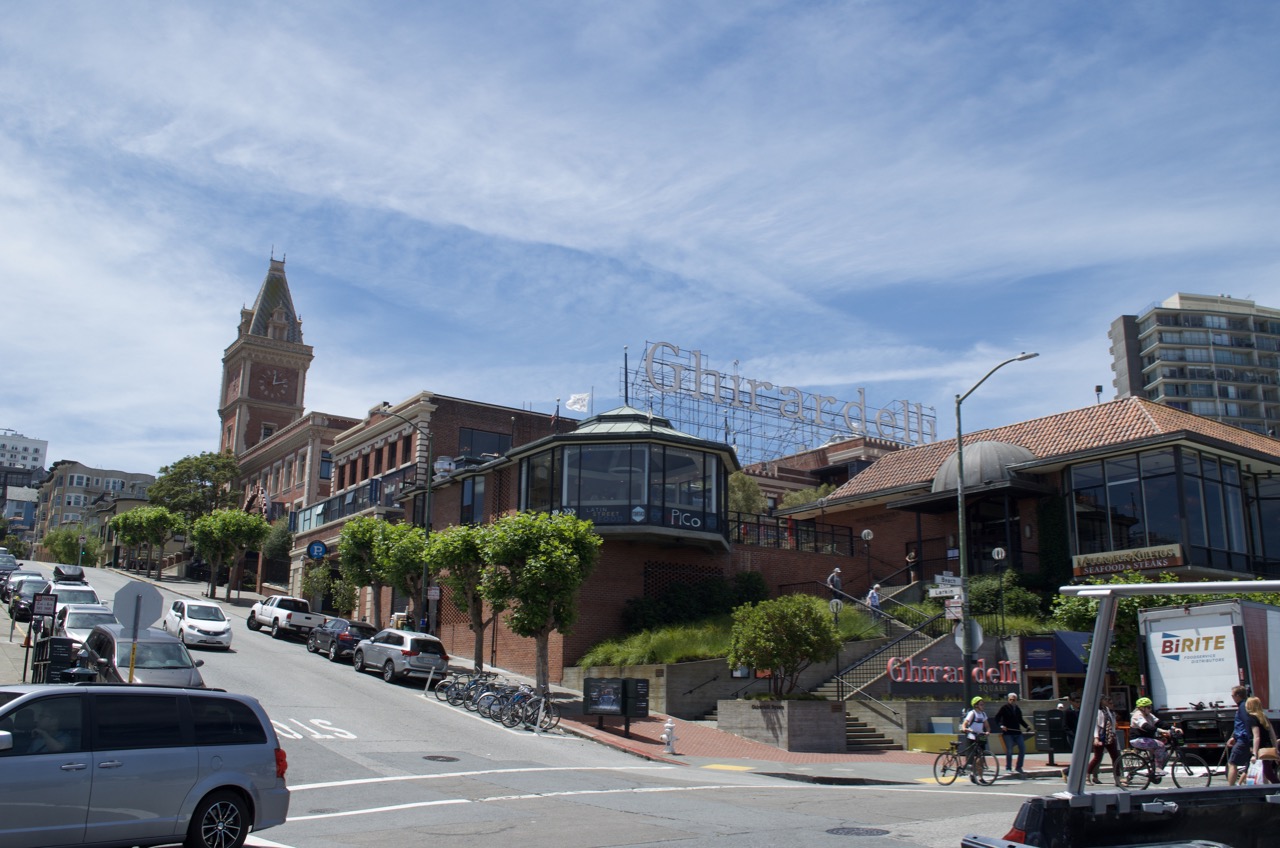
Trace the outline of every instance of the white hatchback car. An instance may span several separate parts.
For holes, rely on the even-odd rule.
[[[219,605],[211,602],[180,599],[173,602],[162,622],[162,629],[178,638],[185,646],[216,647],[230,650],[232,635],[230,622]]]

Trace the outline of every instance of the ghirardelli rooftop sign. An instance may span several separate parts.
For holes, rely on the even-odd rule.
[[[936,419],[930,409],[904,399],[882,408],[867,407],[864,388],[857,388],[857,400],[843,401],[835,397],[804,391],[795,387],[718,371],[703,366],[703,353],[698,350],[684,351],[668,342],[656,342],[647,347],[643,362],[643,378],[657,392],[689,395],[726,406],[746,409],[784,419],[802,420],[826,427],[844,427],[849,433],[915,444],[936,441]]]

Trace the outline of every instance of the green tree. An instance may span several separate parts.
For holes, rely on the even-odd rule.
[[[265,558],[273,560],[290,560],[295,536],[288,530],[288,519],[281,518],[271,524],[270,531],[263,543],[261,552]]]
[[[144,544],[149,546],[147,570],[150,575],[156,552],[162,552],[165,544],[177,534],[185,529],[184,517],[163,507],[152,506],[137,508],[112,517],[109,522],[110,527],[124,545],[135,549]]]
[[[102,549],[102,540],[95,534],[89,532],[82,524],[53,530],[39,542],[55,562],[67,564],[87,564],[92,565],[97,562]],[[85,540],[83,544],[78,540],[83,536]]]
[[[240,493],[233,488],[240,473],[234,456],[229,453],[206,452],[195,456],[189,456],[160,469],[158,478],[148,489],[148,499],[154,505],[167,507],[170,511],[181,514],[190,525],[198,518],[218,510],[239,506]]]
[[[999,574],[987,574],[970,577],[968,583],[972,615],[994,615],[1000,613],[1002,601],[1005,616],[1024,616],[1037,617],[1043,615],[1042,600],[1038,595],[1021,586],[1019,575],[1010,568]]]
[[[413,618],[415,622],[426,619],[427,611],[422,607],[424,565],[427,561],[427,541],[424,528],[405,523],[386,524],[376,550],[380,570],[384,576],[387,584],[411,599]]]
[[[840,639],[826,603],[815,596],[804,594],[793,594],[751,605],[745,605],[734,611],[728,662],[732,668],[743,665],[771,671],[770,694],[776,699],[795,690],[801,673],[813,662],[831,659],[837,655]]]
[[[332,598],[333,608],[342,613],[349,614],[354,610],[358,588],[340,577],[333,577],[333,569],[327,560],[317,561],[308,560],[303,569],[301,588],[305,598],[322,597],[327,594]]]
[[[483,597],[492,603],[506,606],[508,627],[517,635],[536,640],[536,685],[541,689],[549,684],[549,637],[552,632],[570,633],[577,618],[577,592],[595,567],[602,541],[589,522],[568,514],[527,512],[505,516],[484,528],[481,548],[487,564],[481,586]]]
[[[835,484],[824,484],[815,488],[809,488],[790,492],[783,496],[780,507],[785,508],[790,508],[802,506],[813,503],[826,496],[836,489]]]
[[[344,580],[356,587],[370,587],[372,591],[372,622],[375,627],[382,627],[382,607],[381,590],[387,583],[387,576],[381,566],[379,558],[379,547],[388,523],[384,519],[367,516],[357,516],[344,524],[339,540],[339,556],[340,570]]]
[[[1275,605],[1280,603],[1280,593],[1248,592],[1249,581],[1241,580],[1239,593],[1211,596],[1180,595],[1176,594],[1131,596],[1118,599],[1113,629],[1113,640],[1108,665],[1123,683],[1138,686],[1140,679],[1138,611],[1142,609],[1176,606],[1234,598]],[[1062,595],[1053,599],[1053,622],[1060,629],[1092,633],[1097,615],[1097,601],[1086,597]],[[1179,581],[1178,577],[1167,572],[1153,575],[1149,572],[1127,571],[1111,575],[1105,580],[1091,577],[1087,582],[1094,584],[1175,583]]]
[[[755,479],[741,471],[736,471],[729,476],[728,485],[728,511],[748,514],[763,514],[766,509],[766,499]]]
[[[197,551],[210,563],[210,582],[207,597],[215,598],[217,576],[224,564],[229,565],[246,550],[259,549],[270,530],[270,526],[260,515],[247,513],[237,509],[219,509],[198,518],[190,525],[192,539]],[[230,600],[231,581],[227,583],[227,600]]]
[[[11,533],[4,536],[2,541],[0,541],[0,545],[6,548],[17,559],[27,559],[30,553],[28,544],[23,539],[16,535]]]
[[[485,602],[480,590],[486,566],[481,549],[483,529],[476,525],[456,525],[432,534],[427,541],[426,555],[432,575],[444,586],[450,590],[450,596],[456,608],[468,616],[468,625],[473,634],[473,663],[475,671],[483,671],[484,631],[503,607],[490,605],[490,616],[485,618]]]

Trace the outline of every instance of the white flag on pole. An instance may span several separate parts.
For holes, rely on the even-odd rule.
[[[589,409],[590,393],[582,393],[578,394],[572,394],[565,404],[567,409],[580,412],[585,412]]]

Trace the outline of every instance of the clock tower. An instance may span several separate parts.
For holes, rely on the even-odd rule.
[[[224,351],[219,414],[221,421],[220,450],[239,455],[303,416],[305,377],[313,356],[313,348],[303,343],[301,323],[294,309],[285,273],[285,261],[273,259],[252,309],[242,309],[237,339]]]

